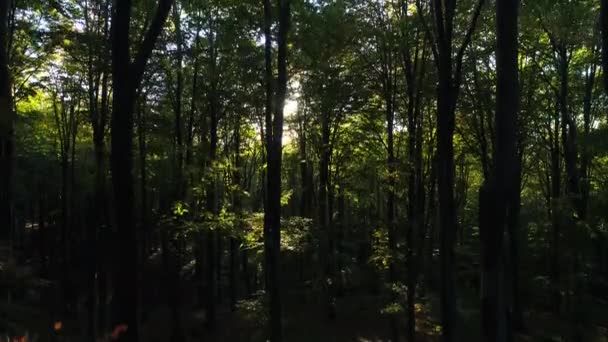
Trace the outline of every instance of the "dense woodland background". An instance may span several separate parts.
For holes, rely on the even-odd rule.
[[[439,341],[606,341],[608,335],[608,71],[608,1],[582,0],[105,0],[0,0],[0,340],[14,341]]]

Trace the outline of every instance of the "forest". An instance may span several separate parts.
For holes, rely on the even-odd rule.
[[[0,0],[0,342],[63,342],[76,341],[163,342],[193,341],[230,342],[577,341],[608,342],[608,0]]]

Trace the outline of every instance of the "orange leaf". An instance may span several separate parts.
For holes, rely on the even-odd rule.
[[[54,322],[54,323],[53,327],[55,331],[58,331],[62,329],[63,325],[61,321],[58,321]]]

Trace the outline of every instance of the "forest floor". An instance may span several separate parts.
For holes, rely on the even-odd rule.
[[[287,296],[284,315],[285,335],[285,342],[390,342],[389,317],[380,313],[382,300],[379,296],[352,294],[345,296],[336,302],[336,317],[333,321],[328,320],[321,305],[317,304],[317,300],[298,294]],[[226,305],[222,305],[218,313],[218,325],[214,334],[204,332],[204,313],[190,309],[184,309],[183,318],[185,342],[260,342],[264,341],[263,321],[256,317],[241,311],[231,312]],[[515,336],[515,341],[575,341],[573,319],[547,311],[525,312],[526,331]],[[50,341],[48,331],[53,322],[46,313],[28,305],[14,301],[9,305],[5,303],[0,304],[0,322],[4,324],[9,321],[18,323],[29,331],[40,337],[37,342]],[[417,341],[424,342],[439,341],[440,330],[437,314],[437,299],[431,297],[428,301],[417,305]],[[592,321],[588,321],[582,329],[579,341],[598,342],[608,342],[608,303],[597,301],[588,309],[594,311]],[[143,342],[169,342],[170,324],[169,311],[165,309],[157,309],[150,313],[142,326]],[[472,304],[469,308],[466,304],[461,310],[462,324],[461,341],[480,341],[479,330],[479,313]],[[57,342],[82,341],[77,336],[83,332],[81,318],[76,317],[62,321],[64,330]],[[406,321],[404,317],[397,317],[403,327]],[[403,331],[401,341],[405,341],[405,331]]]
[[[329,321],[325,309],[315,292],[305,288],[286,287],[284,301],[285,342],[390,342],[390,316],[381,313],[386,298],[363,289],[347,291],[336,302],[336,318]],[[581,298],[581,312],[577,315],[558,314],[538,304],[540,295],[536,295],[525,305],[533,310],[524,313],[526,329],[515,337],[514,341],[569,341],[608,342],[608,300],[595,297]],[[184,342],[264,342],[264,320],[260,305],[240,306],[233,313],[225,303],[218,306],[217,329],[212,335],[204,330],[204,313],[197,308],[192,298],[196,298],[193,284],[182,284]],[[37,342],[50,342],[56,320],[44,308],[50,306],[38,304],[26,295],[22,298],[12,298],[10,304],[6,298],[0,299],[0,331],[12,326],[14,331],[29,331],[38,336]],[[159,296],[154,300],[144,299],[145,306],[152,309],[146,313],[142,326],[142,342],[170,342],[171,321],[168,309],[164,307],[164,297]],[[432,293],[428,293],[416,305],[418,342],[432,342],[440,340],[441,329],[439,323],[439,299]],[[480,341],[479,330],[479,299],[476,291],[462,286],[459,293],[461,341]],[[60,338],[53,340],[57,342],[81,341],[86,325],[86,314],[82,312],[61,320]],[[397,319],[402,332],[401,341],[405,341],[405,317],[398,314]]]
[[[349,294],[336,302],[336,318],[330,321],[324,313],[324,308],[313,300],[299,294],[293,294],[287,297],[286,310],[284,314],[285,342],[391,342],[389,317],[380,313],[382,300],[380,296],[357,294]],[[525,312],[526,329],[514,336],[514,341],[569,341],[608,342],[608,305],[599,301],[593,304],[594,321],[588,321],[580,331],[579,340],[573,337],[574,327],[572,320],[549,311]],[[218,316],[218,327],[214,334],[202,333],[204,321],[191,313],[186,321],[187,341],[234,342],[260,342],[264,341],[262,324],[252,317],[241,312],[231,312],[224,306]],[[416,304],[417,318],[417,341],[424,342],[440,341],[441,328],[438,322],[438,298],[430,297],[424,303]],[[481,341],[479,330],[479,312],[474,305],[475,301],[471,301],[461,307],[462,320],[461,341]],[[169,322],[168,311],[158,312],[155,318],[150,320],[148,327],[158,327],[149,330],[146,342],[160,342],[169,341],[169,330],[161,328]],[[405,317],[397,316],[399,323],[403,327],[400,340],[405,341]]]

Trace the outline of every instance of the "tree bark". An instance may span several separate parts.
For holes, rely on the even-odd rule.
[[[141,83],[147,62],[170,11],[172,0],[159,0],[156,14],[137,50],[136,58],[131,62],[130,26],[132,6],[132,0],[121,0],[114,3],[111,33],[113,95],[111,125],[112,144],[111,165],[115,207],[116,229],[120,237],[116,239],[117,254],[120,261],[117,266],[116,283],[116,313],[114,317],[113,327],[126,326],[127,330],[120,335],[118,341],[139,342],[138,315],[138,293],[139,287],[137,271],[138,260],[137,235],[134,216],[133,155],[133,114],[138,89]]]
[[[331,150],[330,141],[331,130],[330,125],[330,114],[326,111],[323,112],[321,122],[321,154],[319,170],[319,222],[321,230],[325,235],[325,241],[322,242],[321,261],[321,266],[323,277],[323,292],[327,312],[327,318],[331,320],[335,319],[334,294],[335,275],[334,264],[334,255],[335,251],[334,244],[334,235],[333,226],[331,218],[333,214],[330,207],[330,169]]]
[[[436,36],[432,46],[438,73],[437,104],[437,152],[438,162],[437,167],[440,239],[441,308],[442,324],[442,333],[444,341],[451,342],[457,340],[456,325],[457,315],[455,281],[455,266],[454,247],[457,228],[457,221],[454,194],[454,150],[453,141],[455,126],[455,114],[462,76],[462,62],[464,53],[470,42],[485,0],[478,1],[462,43],[455,56],[453,54],[453,40],[454,20],[457,1],[434,0],[431,6],[433,10]],[[421,9],[420,1],[417,1],[417,7]],[[426,27],[427,32],[431,31]]]
[[[207,165],[207,170],[210,174],[207,178],[208,183],[206,193],[206,209],[208,214],[212,216],[212,220],[216,219],[218,212],[218,202],[216,184],[215,162],[217,158],[219,106],[218,99],[218,88],[219,77],[217,73],[217,49],[215,37],[215,32],[210,31],[208,35],[211,80],[209,96],[209,139]],[[210,230],[205,233],[206,251],[206,266],[205,270],[206,290],[206,298],[205,302],[206,308],[207,320],[206,324],[209,331],[213,331],[216,327],[217,280],[216,273],[218,269],[217,266],[217,231]]]
[[[426,52],[425,47],[421,53],[419,43],[417,40],[413,55],[410,46],[406,43],[403,53],[406,80],[408,144],[407,150],[408,160],[408,188],[407,213],[409,221],[407,228],[407,306],[406,310],[407,320],[407,341],[415,341],[416,335],[416,314],[415,310],[416,290],[420,265],[424,248],[424,238],[426,234],[424,222],[425,203],[424,182],[422,167],[422,145],[423,131],[421,110],[422,96],[422,82],[425,74]],[[402,16],[407,14],[406,1],[403,1]]]
[[[508,213],[512,206],[510,202],[512,190],[516,185],[517,143],[516,125],[519,106],[518,58],[518,0],[497,0],[496,7],[497,50],[496,50],[497,79],[495,125],[496,136],[491,173],[480,190],[479,220],[482,255],[482,293],[481,298],[482,334],[485,341],[507,342],[507,312],[504,283],[504,259],[503,242],[505,230],[508,220]]]
[[[521,331],[524,327],[523,311],[520,292],[520,248],[522,239],[520,231],[521,188],[522,184],[522,170],[523,148],[520,143],[519,151],[516,159],[514,169],[514,184],[510,192],[507,217],[509,256],[510,296],[510,314],[509,319],[511,331]]]
[[[270,0],[263,0],[264,10],[266,105],[265,115],[267,164],[266,201],[264,211],[264,227],[266,270],[266,274],[269,296],[270,327],[269,334],[271,342],[282,342],[282,312],[280,280],[280,255],[281,221],[281,175],[282,153],[283,118],[288,79],[287,70],[287,39],[290,23],[290,0],[278,0],[279,15],[278,26],[277,51],[278,74],[276,92],[273,91],[272,60],[272,36],[271,31],[272,21],[272,9]],[[272,114],[274,108],[274,118]]]
[[[604,87],[607,94],[608,92],[608,0],[601,0],[601,16],[600,20],[602,39],[602,62],[604,72],[603,73],[603,79]]]
[[[12,177],[14,146],[14,124],[15,114],[13,111],[13,101],[11,89],[11,78],[8,63],[8,51],[9,31],[8,25],[9,13],[11,6],[11,0],[0,2],[0,228],[0,239],[5,240],[9,238],[12,225]]]
[[[176,56],[176,63],[175,68],[177,75],[176,83],[174,91],[175,92],[174,107],[174,124],[175,154],[174,173],[176,189],[175,190],[175,200],[183,200],[185,187],[183,175],[184,152],[183,139],[182,106],[183,84],[183,70],[182,66],[183,58],[183,36],[182,36],[180,11],[177,5],[173,5],[173,20],[175,28],[175,43],[177,47]]]
[[[241,156],[241,136],[240,131],[241,125],[240,118],[237,117],[234,130],[235,148],[234,152],[235,158],[233,176],[233,184],[235,188],[233,198],[233,204],[235,215],[235,231],[237,235],[243,229],[242,197],[241,171],[242,167]],[[239,240],[234,236],[230,236],[230,309],[235,312],[238,294],[238,286],[237,282],[238,278],[239,258]]]

